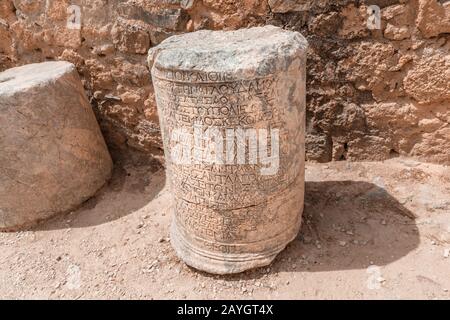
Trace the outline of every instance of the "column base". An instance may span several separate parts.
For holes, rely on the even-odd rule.
[[[222,275],[240,273],[247,270],[266,266],[270,264],[280,252],[284,250],[287,245],[296,238],[300,228],[300,224],[293,229],[285,232],[291,235],[286,238],[283,234],[283,238],[287,239],[269,250],[257,253],[243,253],[239,254],[221,253],[214,252],[198,248],[192,245],[178,229],[174,221],[171,226],[171,243],[178,257],[188,265],[196,269],[210,273]]]

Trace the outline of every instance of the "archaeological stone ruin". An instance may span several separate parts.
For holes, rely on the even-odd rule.
[[[26,226],[59,213],[64,213],[75,208],[88,199],[109,180],[112,168],[112,162],[107,148],[77,72],[73,64],[66,62],[44,62],[10,69],[0,74],[0,230],[8,230]]]
[[[449,131],[450,82],[449,65],[450,2],[442,0],[381,0],[377,1],[323,0],[193,0],[187,1],[175,0],[73,1],[69,4],[80,4],[82,28],[68,28],[67,22],[77,11],[68,11],[69,1],[51,1],[1,0],[0,5],[0,71],[23,64],[51,60],[64,60],[74,63],[98,116],[107,144],[124,152],[130,148],[154,156],[161,156],[162,143],[153,87],[145,62],[148,50],[173,35],[201,30],[233,30],[255,26],[273,25],[301,33],[308,39],[306,157],[308,161],[323,162],[344,160],[357,161],[379,161],[401,156],[410,156],[427,162],[450,164],[449,150],[450,146]],[[380,29],[368,29],[368,6],[375,3],[380,7]]]
[[[443,166],[450,165],[450,2],[445,0],[383,1],[315,0],[171,0],[77,1],[52,1],[0,0],[0,231],[25,230],[43,220],[76,210],[108,183],[112,174],[113,158],[150,159],[166,170],[172,217],[170,242],[179,258],[194,268],[216,274],[228,274],[268,265],[298,234],[302,221],[305,187],[305,162],[376,161],[407,158]],[[433,210],[448,210],[446,203],[434,205]],[[385,183],[374,177],[375,185],[384,188]],[[421,177],[405,168],[405,175]],[[362,170],[358,177],[370,179]],[[401,202],[408,204],[416,195]],[[120,212],[117,216],[121,217],[131,212]],[[376,1],[376,11],[369,10]]]
[[[269,264],[275,257],[298,233],[301,221],[304,193],[305,86],[307,41],[298,33],[271,26],[234,31],[201,31],[169,38],[149,52],[149,59],[159,112],[166,157],[167,175],[172,187],[174,218],[171,234],[171,242],[177,253],[187,264],[201,270],[219,274],[234,273]]]

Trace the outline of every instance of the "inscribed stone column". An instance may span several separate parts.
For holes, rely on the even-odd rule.
[[[188,265],[207,272],[221,274],[234,273],[269,264],[298,233],[303,209],[304,194],[305,82],[307,41],[298,33],[270,26],[233,31],[201,31],[171,37],[149,51],[149,59],[156,96],[166,156],[167,176],[172,188],[174,216],[171,233],[171,242],[177,253]]]
[[[109,179],[112,167],[112,162],[91,106],[85,94],[83,86],[74,65],[66,61],[32,64],[10,69],[0,73],[0,230],[9,230],[31,225],[37,221],[73,209],[91,197]]]

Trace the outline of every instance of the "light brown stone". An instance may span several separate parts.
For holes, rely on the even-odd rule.
[[[272,11],[272,12],[279,13],[284,13],[292,11],[304,11],[308,10],[312,7],[313,3],[313,1],[309,0],[268,0],[268,3]]]
[[[418,13],[416,21],[416,24],[418,28],[426,38],[429,38],[437,36],[442,33],[450,33],[450,2],[440,3],[436,0],[418,0],[419,4]]]
[[[305,125],[305,83],[307,42],[299,33],[287,31],[271,26],[227,32],[201,31],[180,36],[171,37],[149,52],[149,59],[161,123],[166,156],[167,174],[173,192],[174,212],[171,241],[178,255],[189,265],[208,272],[220,274],[235,273],[269,264],[284,247],[295,238],[299,230],[303,208],[304,189]],[[183,128],[192,134],[195,125],[200,125],[203,129],[216,127],[224,138],[226,129],[279,129],[279,169],[269,174],[262,174],[261,158],[256,164],[236,164],[236,147],[231,162],[213,164],[204,162],[181,164],[173,160],[173,152],[176,145],[171,138],[174,131]]]
[[[413,68],[410,69],[404,80],[404,84],[406,93],[420,103],[427,103],[442,102],[446,100],[450,100],[450,55],[447,48],[435,50],[431,49],[425,49],[421,58],[416,60]]]
[[[433,139],[423,139],[401,129],[408,123],[400,116],[388,126],[367,126],[365,105],[370,105],[381,119],[386,105],[398,108],[415,102],[436,104],[450,113],[450,100],[445,83],[445,56],[450,52],[449,27],[449,1],[429,0],[405,1],[379,0],[375,2],[339,0],[206,0],[199,1],[169,0],[78,1],[0,0],[0,71],[23,64],[49,60],[65,60],[75,64],[101,124],[107,142],[115,149],[125,151],[130,146],[160,159],[161,137],[153,87],[145,64],[147,48],[155,46],[172,35],[203,29],[212,30],[233,30],[270,24],[290,30],[301,30],[303,35],[311,40],[308,51],[307,88],[307,160],[325,162],[343,158],[341,152],[333,154],[335,140],[347,147],[345,160],[386,160],[397,152],[403,156],[420,156],[420,160],[448,159],[448,149],[435,147]],[[367,25],[367,8],[368,4],[379,4],[382,16],[381,30],[368,30]],[[77,3],[81,8],[82,29],[78,30],[67,29],[67,6]],[[142,99],[122,101],[109,99],[108,96],[120,97],[128,93],[138,94]],[[400,140],[409,147],[398,151],[396,143]],[[393,136],[393,132],[408,133],[402,136]],[[435,113],[419,113],[433,118]],[[90,96],[100,90],[102,95]],[[435,131],[432,136],[438,136],[440,131]]]
[[[73,209],[92,196],[109,178],[112,167],[112,162],[92,109],[85,95],[83,87],[74,66],[67,62],[48,62],[37,64],[32,64],[10,69],[0,74],[0,230],[13,229],[31,224],[39,220]]]

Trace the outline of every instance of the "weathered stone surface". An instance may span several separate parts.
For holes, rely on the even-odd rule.
[[[66,60],[75,64],[94,108],[108,144],[121,152],[125,152],[130,147],[159,157],[162,146],[153,88],[145,63],[147,45],[155,46],[171,35],[204,29],[213,30],[230,30],[270,24],[302,33],[309,41],[307,77],[307,159],[314,161],[386,159],[396,147],[391,138],[391,131],[384,126],[367,126],[365,105],[370,105],[382,115],[387,106],[395,108],[418,101],[430,110],[440,105],[450,111],[450,102],[445,84],[446,61],[450,47],[448,16],[450,2],[441,0],[419,0],[411,1],[389,0],[364,1],[336,0],[299,0],[279,1],[257,0],[122,0],[106,1],[100,0],[56,1],[0,0],[0,71],[18,65],[49,60]],[[399,138],[412,148],[403,148],[399,155],[419,157],[423,160],[445,159],[448,153],[446,148],[437,149],[431,140],[407,134]],[[68,6],[73,3],[80,5],[82,14],[82,30],[71,30],[66,28]],[[367,8],[368,4],[378,4],[382,10],[381,30],[368,30],[367,25]],[[400,114],[390,126],[394,132],[408,123]],[[106,98],[123,96],[129,93],[141,98],[122,100]],[[114,24],[120,19],[124,22],[119,26]],[[427,114],[437,120],[434,112]],[[136,31],[127,27],[137,25]]]
[[[0,52],[3,53],[11,53],[12,40],[9,31],[9,26],[7,22],[1,19],[0,20]]]
[[[132,4],[128,4],[124,3],[119,7],[119,11],[121,15],[128,19],[135,20],[139,20],[150,24],[156,27],[160,28],[164,28],[170,30],[183,30],[188,20],[188,16],[185,11],[179,8],[177,9],[172,9],[166,8],[158,10],[152,9],[154,10],[147,10],[143,7],[140,7]]]
[[[313,0],[269,0],[268,2],[270,7],[273,12],[278,13],[285,13],[291,11],[305,11],[310,9],[313,4]]]
[[[168,179],[173,190],[174,212],[171,241],[178,255],[189,265],[208,272],[221,274],[234,273],[269,264],[282,249],[297,236],[301,221],[304,193],[306,49],[308,43],[299,33],[287,31],[271,26],[226,32],[201,31],[169,38],[149,51],[149,62],[152,72],[165,147]],[[172,138],[175,132],[183,129],[192,134],[197,126],[202,126],[201,130],[215,129],[219,140],[225,139],[226,130],[279,130],[279,167],[269,174],[264,174],[262,168],[267,167],[261,161],[261,144],[259,148],[259,162],[238,164],[235,147],[231,153],[231,162],[191,162],[181,163],[174,160],[174,152],[178,145]],[[233,140],[231,144],[240,146],[239,140]],[[209,148],[207,143],[194,147]]]
[[[136,22],[132,23],[125,21],[119,18],[114,25],[111,31],[111,35],[115,46],[120,52],[142,54],[148,51],[150,44],[150,36],[143,26]]]
[[[365,116],[365,120],[371,133],[370,135],[363,135],[358,141],[357,147],[352,145],[350,152],[360,152],[365,149],[369,149],[369,146],[376,144],[381,157],[373,159],[382,159],[392,157],[396,157],[403,154],[409,154],[422,160],[438,163],[449,163],[450,159],[450,153],[442,151],[450,149],[450,109],[448,104],[436,103],[438,104],[420,104],[416,102],[404,103],[393,103],[375,103],[363,105]],[[383,131],[383,139],[378,138]],[[415,142],[420,140],[420,144]],[[349,153],[349,157],[354,156]]]
[[[33,64],[7,70],[0,75],[0,229],[12,229],[28,225],[56,214],[70,210],[79,205],[93,195],[109,178],[112,167],[112,162],[91,107],[88,102],[74,65],[67,62],[49,62],[38,64]]]
[[[441,3],[436,0],[418,0],[419,5],[417,18],[416,23],[418,28],[426,38],[429,38],[437,36],[442,33],[450,33],[450,3],[448,2]]]
[[[358,7],[352,4],[350,4],[342,9],[340,13],[336,12],[332,12],[338,17],[334,20],[343,22],[337,24],[334,29],[330,30],[327,34],[323,34],[324,37],[328,37],[328,35],[334,33],[337,28],[339,30],[338,34],[340,38],[347,39],[352,39],[365,37],[369,35],[369,30],[367,27],[367,18],[368,20],[367,8],[364,6],[360,6]]]
[[[437,50],[430,49],[424,50],[423,55],[415,61],[414,67],[409,70],[404,80],[404,84],[406,93],[420,103],[432,103],[450,100],[450,56],[448,48]]]

